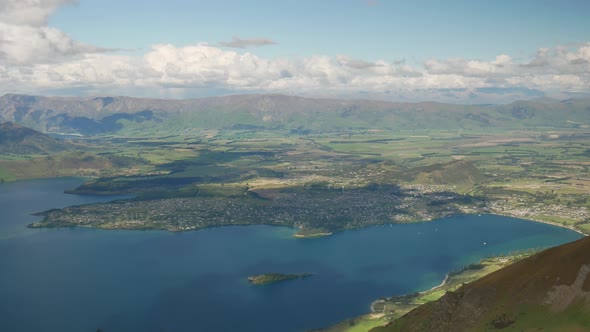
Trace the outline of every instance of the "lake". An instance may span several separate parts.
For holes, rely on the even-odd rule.
[[[579,239],[581,235],[570,230],[540,223],[494,215],[453,217],[430,222],[381,226],[337,233],[327,238],[311,239],[293,239],[293,229],[267,226],[241,226],[214,228],[194,232],[176,233],[157,231],[111,231],[80,228],[52,229],[26,229],[25,225],[40,219],[29,214],[51,208],[108,200],[114,198],[70,195],[63,194],[63,189],[71,189],[82,183],[83,179],[65,178],[0,184],[0,331],[20,331],[93,332],[100,328],[105,332],[262,331],[300,331],[327,326],[340,320],[368,312],[371,302],[380,297],[403,294],[430,288],[440,283],[448,272],[477,261],[483,257],[532,248],[543,248]],[[246,277],[263,272],[314,273],[312,277],[263,286],[250,286]]]

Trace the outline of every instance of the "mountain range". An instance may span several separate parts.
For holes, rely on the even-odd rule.
[[[0,122],[12,121],[43,132],[74,133],[88,135],[124,133],[131,131],[140,132],[146,128],[168,131],[179,131],[193,128],[206,129],[283,129],[306,132],[336,131],[354,129],[410,130],[415,129],[450,130],[479,130],[493,128],[515,129],[544,127],[551,128],[590,128],[590,99],[578,98],[559,100],[544,98],[527,101],[520,101],[505,105],[463,105],[428,102],[414,103],[401,103],[371,100],[316,99],[285,95],[236,95],[198,99],[174,100],[121,97],[75,98],[61,97],[49,97],[8,94],[0,97]]]

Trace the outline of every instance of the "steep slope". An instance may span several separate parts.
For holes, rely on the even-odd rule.
[[[11,122],[0,124],[0,152],[16,154],[46,154],[69,150],[69,145],[68,144],[29,128]]]
[[[461,105],[426,102],[416,103],[400,103],[370,100],[351,100],[319,99],[282,95],[239,95],[183,100],[168,100],[122,97],[75,98],[43,97],[10,94],[0,97],[0,121],[14,121],[45,132],[75,132],[89,135],[116,132],[127,129],[157,128],[176,131],[191,128],[219,129],[228,128],[245,129],[268,128],[283,128],[298,132],[313,131],[331,131],[351,128],[356,129],[471,129],[540,127],[590,127],[590,99],[573,99],[562,101],[547,99],[518,102],[508,105]]]
[[[456,291],[445,294],[441,299],[421,306],[395,321],[384,327],[372,329],[371,332],[410,331],[488,331],[492,330],[515,331],[590,331],[590,238],[586,237],[580,240],[547,250],[500,270],[472,283],[464,285]]]

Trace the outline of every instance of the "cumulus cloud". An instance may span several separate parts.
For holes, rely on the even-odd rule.
[[[487,78],[511,75],[514,70],[513,62],[511,57],[503,54],[504,55],[499,55],[492,61],[485,61],[469,59],[457,58],[441,60],[436,59],[432,59],[425,62],[424,66],[428,73],[432,75],[458,75],[468,77],[489,77]]]
[[[424,68],[429,76],[449,77],[454,76],[461,80],[466,80],[470,78],[482,78],[476,81],[479,85],[490,86],[497,83],[499,87],[523,87],[545,91],[558,90],[590,90],[590,42],[573,48],[568,48],[559,46],[554,48],[543,48],[538,50],[531,60],[520,63],[514,61],[509,55],[498,55],[494,61],[487,61],[463,59],[449,59],[443,60],[433,59],[425,62]]]
[[[548,65],[548,60],[550,49],[546,48],[542,48],[538,50],[536,55],[533,60],[528,63],[524,64],[520,66],[527,67],[543,67],[547,65]]]
[[[537,96],[523,91],[590,91],[590,42],[571,49],[557,48],[539,51],[530,61],[518,62],[508,55],[502,54],[489,61],[456,58],[452,59],[431,59],[422,64],[411,65],[403,61],[365,61],[346,56],[314,56],[299,58],[264,58],[251,53],[224,49],[205,43],[180,47],[170,44],[156,44],[142,56],[135,56],[95,53],[86,54],[81,58],[65,60],[58,63],[41,63],[30,66],[8,65],[0,66],[0,87],[6,91],[16,88],[44,90],[62,90],[82,89],[89,91],[134,91],[139,88],[162,95],[161,91],[185,90],[187,98],[195,88],[240,92],[251,91],[281,92],[318,95],[388,97],[402,100],[413,99],[457,100],[472,101],[475,95],[498,95],[505,99],[528,98]],[[540,66],[528,65],[541,57],[544,64]]]
[[[77,1],[72,0],[0,0],[0,21],[8,24],[36,26],[38,27],[46,25],[48,17],[59,7],[68,4],[72,4]]]
[[[343,56],[339,56],[338,59],[341,64],[347,66],[351,68],[360,69],[364,69],[371,68],[379,66],[379,64],[358,59],[353,59],[349,57]]]
[[[101,48],[76,41],[60,30],[47,26],[48,17],[60,6],[73,3],[71,0],[0,0],[0,62],[8,64],[26,65],[59,61],[79,55],[106,51]]]
[[[276,44],[277,43],[269,39],[264,38],[242,39],[238,36],[234,36],[231,41],[227,42],[220,42],[219,44],[222,46],[232,48],[239,48],[241,49],[253,47],[258,47]]]
[[[489,60],[460,58],[444,59],[430,59],[422,63],[409,63],[405,61],[391,61],[384,59],[369,61],[344,55],[332,56],[318,55],[306,57],[274,58],[261,57],[243,48],[273,44],[269,39],[242,39],[237,37],[218,46],[202,43],[180,47],[170,44],[157,44],[141,55],[119,55],[73,39],[63,32],[47,25],[47,19],[58,7],[73,3],[68,0],[0,0],[0,90],[9,92],[52,93],[63,91],[99,94],[117,93],[137,95],[137,90],[152,95],[190,97],[199,89],[203,91],[212,89],[237,92],[272,92],[330,96],[352,96],[373,97],[403,100],[439,100],[460,99],[471,101],[476,96],[511,98],[539,96],[536,92],[575,91],[590,91],[590,43],[566,47],[542,48],[523,62],[503,53]]]

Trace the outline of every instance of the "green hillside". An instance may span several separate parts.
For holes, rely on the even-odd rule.
[[[496,330],[509,331],[590,331],[590,244],[590,238],[586,237],[580,240],[547,250],[511,265],[476,281],[465,285],[454,292],[449,292],[438,300],[421,306],[384,327],[374,328],[371,332],[414,331],[492,331]]]

